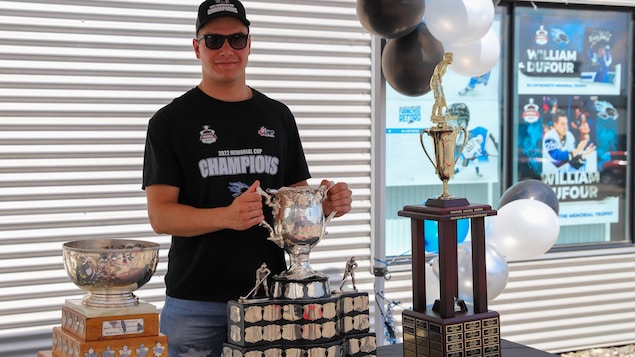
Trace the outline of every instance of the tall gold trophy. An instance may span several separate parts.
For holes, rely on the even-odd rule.
[[[445,53],[443,60],[436,66],[430,81],[430,87],[434,95],[435,100],[432,110],[431,121],[435,125],[428,129],[425,129],[420,132],[420,139],[421,145],[427,157],[435,168],[435,172],[442,181],[443,189],[442,194],[435,199],[428,200],[427,204],[438,207],[462,206],[467,204],[467,200],[463,198],[456,198],[448,192],[448,182],[453,176],[455,169],[455,165],[465,145],[467,138],[467,132],[465,128],[457,126],[452,123],[456,118],[449,115],[447,108],[445,96],[443,91],[442,78],[453,59],[452,53]],[[434,160],[429,153],[424,142],[424,133],[431,138],[434,146]],[[457,138],[462,133],[462,142],[461,146],[457,148]]]
[[[443,190],[440,196],[428,199],[425,204],[405,206],[397,215],[411,218],[413,309],[404,311],[402,316],[404,357],[420,357],[437,356],[441,357],[466,356],[482,357],[501,356],[499,316],[497,312],[488,310],[485,256],[485,232],[484,217],[497,214],[489,205],[470,204],[467,199],[454,197],[448,191],[448,182],[453,176],[456,162],[467,139],[466,129],[452,124],[454,118],[448,114],[442,83],[442,78],[453,59],[452,53],[446,53],[442,61],[435,68],[430,84],[435,99],[431,119],[434,126],[420,132],[420,141],[426,155],[435,168],[435,172],[442,182]],[[458,298],[457,229],[458,219],[470,219],[471,233],[473,277],[473,304],[468,304]],[[430,305],[426,303],[425,260],[425,220],[438,221],[438,243],[440,298]],[[431,137],[434,147],[434,155],[430,155],[424,143],[424,133]],[[457,149],[457,137],[462,143]]]

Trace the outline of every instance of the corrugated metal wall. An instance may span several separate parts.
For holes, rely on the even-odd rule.
[[[579,252],[575,254],[565,253],[549,253],[539,259],[528,261],[509,262],[509,281],[503,293],[490,302],[489,308],[501,314],[501,338],[554,353],[580,350],[597,347],[618,346],[635,343],[635,268],[635,248],[617,249]],[[389,299],[402,302],[395,310],[395,323],[401,332],[401,311],[412,307],[410,262],[390,266],[392,278],[386,282],[385,294]]]
[[[60,0],[34,1],[0,1],[0,356],[33,356],[37,350],[50,349],[52,327],[59,325],[63,301],[81,297],[84,293],[71,283],[63,269],[61,246],[66,241],[99,238],[133,238],[161,242],[161,261],[153,279],[136,294],[161,308],[164,295],[163,281],[169,237],[154,235],[148,224],[145,209],[145,197],[141,187],[141,171],[146,125],[153,112],[200,81],[200,67],[191,47],[198,0],[177,2],[165,0]],[[284,0],[278,1],[244,1],[252,26],[253,43],[247,83],[286,104],[295,113],[314,181],[324,178],[348,182],[354,193],[354,211],[329,223],[328,234],[311,255],[312,267],[332,275],[336,287],[348,258],[354,254],[359,264],[358,288],[373,291],[370,273],[370,149],[371,37],[361,27],[355,14],[355,0],[335,0],[309,1]]]

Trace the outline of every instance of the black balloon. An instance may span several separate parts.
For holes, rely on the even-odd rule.
[[[513,201],[521,199],[531,199],[540,201],[551,207],[557,215],[559,212],[559,203],[556,195],[551,187],[539,180],[532,179],[528,179],[519,182],[509,187],[503,194],[499,202],[499,209],[506,204]]]
[[[425,24],[420,24],[416,29],[406,36],[388,41],[382,53],[382,69],[384,76],[390,85],[398,92],[404,95],[411,96],[419,96],[430,92],[430,80],[436,65],[443,60],[444,50],[442,43],[433,37]]]
[[[359,20],[363,27],[376,36],[387,38],[399,38],[409,33],[415,29],[421,21],[424,14],[425,6],[425,0],[357,0],[357,15]]]

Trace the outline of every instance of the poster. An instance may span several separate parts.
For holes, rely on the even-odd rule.
[[[517,137],[517,166],[516,177],[518,181],[529,178],[539,179],[554,189],[560,203],[560,225],[611,223],[619,222],[620,198],[626,188],[626,140],[624,135],[627,125],[627,101],[623,85],[626,81],[628,41],[629,37],[628,15],[624,13],[577,10],[518,8],[515,35],[517,79],[515,112]],[[623,166],[623,175],[612,167],[621,159]]]
[[[489,72],[481,76],[471,78],[460,75],[448,70],[443,78],[443,86],[449,113],[458,118],[454,124],[466,128],[467,138],[461,134],[457,138],[457,148],[465,147],[456,159],[455,170],[451,184],[499,182],[500,120],[500,62]],[[434,151],[431,139],[426,135],[420,136],[421,130],[429,128],[432,124],[430,117],[434,100],[432,93],[417,97],[402,96],[386,83],[386,186],[439,185],[441,181],[435,173],[435,168],[426,155],[424,145],[430,157],[434,158]],[[497,31],[500,27],[500,20],[495,20],[493,26]]]

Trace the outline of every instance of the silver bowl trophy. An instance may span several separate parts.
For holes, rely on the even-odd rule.
[[[453,125],[454,118],[448,114],[442,83],[442,78],[453,59],[452,53],[445,53],[442,61],[436,66],[430,82],[435,101],[433,105],[431,120],[434,126],[420,132],[420,141],[424,152],[435,168],[435,173],[442,182],[443,190],[440,196],[428,199],[425,204],[407,205],[397,215],[411,218],[413,309],[403,311],[402,322],[403,326],[404,356],[420,357],[435,356],[501,356],[499,313],[488,310],[485,256],[485,232],[484,217],[497,214],[489,205],[470,204],[467,199],[454,197],[448,191],[448,183],[455,171],[455,165],[465,143],[468,134],[464,128]],[[470,219],[471,231],[473,278],[473,304],[469,305],[458,298],[457,237],[457,223],[458,219]],[[426,261],[424,220],[438,221],[440,298],[430,305],[426,303],[425,265]],[[423,138],[426,133],[432,139],[434,147],[434,160],[427,150]],[[461,146],[457,148],[457,139],[462,132],[463,138]]]
[[[88,292],[82,302],[84,306],[109,308],[122,307],[133,307],[139,304],[138,298],[132,292],[146,284],[155,272],[158,261],[158,255],[159,245],[155,243],[130,240],[86,240],[82,241],[68,242],[63,245],[63,254],[65,269],[72,282],[80,288]]]
[[[101,240],[83,240],[64,243],[62,247],[64,266],[71,281],[88,294],[81,299],[68,299],[62,309],[61,327],[54,327],[52,341],[52,356],[67,357],[127,356],[152,357],[167,356],[168,347],[167,336],[159,334],[159,313],[155,306],[139,299],[133,292],[146,284],[155,273],[159,258],[159,244],[147,241],[119,239],[105,239]]]
[[[353,356],[374,356],[376,352],[376,338],[374,333],[370,333],[369,302],[368,294],[356,290],[353,271],[357,266],[353,258],[347,262],[343,278],[336,292],[330,290],[328,276],[313,269],[309,263],[309,253],[324,237],[326,224],[334,217],[335,212],[325,217],[322,205],[333,182],[314,189],[307,187],[283,187],[279,189],[258,190],[267,205],[272,208],[273,224],[264,221],[260,224],[269,230],[269,239],[287,252],[289,259],[289,268],[271,278],[273,282],[271,292],[266,293],[266,298],[255,298],[259,290],[268,286],[266,280],[270,273],[265,263],[257,269],[255,287],[244,297],[228,302],[228,337],[223,350],[225,356],[240,357],[281,356],[289,357],[318,356],[334,357]],[[344,283],[350,277],[354,289],[343,289]]]

